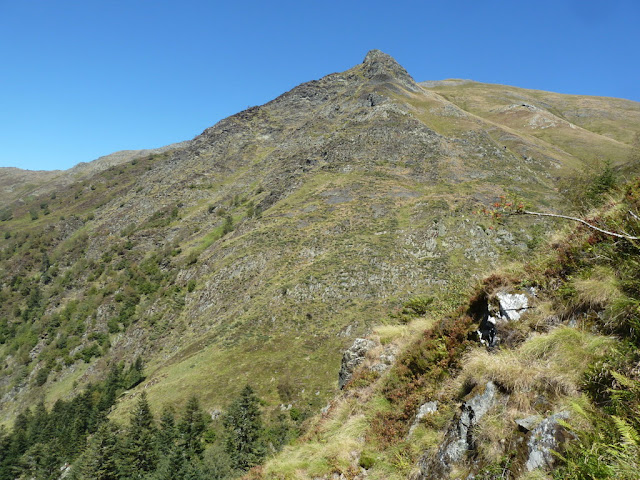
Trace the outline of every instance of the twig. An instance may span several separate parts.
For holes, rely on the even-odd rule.
[[[589,223],[582,219],[575,217],[568,216],[556,214],[535,212],[524,210],[517,213],[519,213],[537,216],[544,216],[549,217],[560,218],[575,221],[581,223],[590,228],[600,232],[617,238],[621,238],[629,240],[640,240],[640,237],[636,236],[632,236],[627,234],[622,234],[608,231],[595,226]]]

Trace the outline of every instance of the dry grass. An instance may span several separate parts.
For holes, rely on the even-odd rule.
[[[300,444],[288,446],[278,455],[267,462],[264,468],[264,478],[283,480],[308,479],[323,475],[329,472],[345,472],[357,465],[358,456],[364,443],[364,433],[368,425],[365,415],[360,410],[359,403],[353,399],[340,399],[325,418],[318,418],[313,430],[309,435],[302,439]]]
[[[372,336],[377,337],[382,345],[393,343],[397,345],[403,345],[415,337],[416,334],[424,331],[432,327],[435,322],[435,318],[427,318],[421,317],[413,320],[407,324],[394,324],[382,325],[374,327]]]
[[[529,472],[524,472],[519,478],[519,480],[551,480],[553,477],[549,474],[539,469]]]
[[[503,389],[511,393],[543,392],[556,396],[570,396],[577,395],[579,380],[586,366],[604,354],[614,343],[613,339],[596,335],[577,329],[562,326],[556,328],[544,335],[534,335],[515,350],[501,351],[495,354],[477,348],[467,356],[463,373],[458,380],[461,386],[463,382],[480,382],[493,381]],[[517,400],[521,404],[526,403],[522,397]]]
[[[621,298],[623,294],[618,287],[615,273],[611,268],[600,266],[596,266],[590,273],[589,278],[582,278],[574,280],[573,284],[576,291],[576,302],[582,305],[592,308],[601,308],[606,305],[615,303],[615,301]]]
[[[481,422],[477,426],[474,432],[478,448],[477,452],[480,458],[486,463],[492,463],[501,457],[504,453],[506,446],[503,442],[512,434],[513,419],[518,416],[513,412],[508,411],[505,405],[499,405],[493,408],[483,417]]]

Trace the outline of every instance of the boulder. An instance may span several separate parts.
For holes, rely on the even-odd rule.
[[[393,365],[395,361],[397,352],[395,347],[391,346],[387,346],[377,359],[379,360],[370,367],[371,370],[376,372],[381,373],[385,371]]]
[[[419,473],[412,478],[416,480],[425,480],[435,478],[446,478],[453,465],[461,461],[467,452],[475,449],[474,427],[478,425],[482,418],[496,402],[498,398],[498,392],[494,382],[488,381],[483,392],[475,396],[461,406],[461,413],[451,426],[435,457],[425,456],[419,462]]]
[[[449,466],[454,463],[459,462],[467,451],[474,449],[473,428],[493,405],[497,391],[495,384],[491,381],[486,384],[484,392],[477,395],[467,402],[462,405],[460,417],[454,427],[450,432],[452,434],[448,443],[443,446],[438,456],[443,465]]]
[[[351,378],[354,370],[363,362],[366,356],[367,352],[377,345],[374,341],[362,338],[356,338],[351,347],[344,352],[342,359],[341,367],[339,373],[339,388],[342,389],[348,382]]]
[[[503,325],[511,321],[515,321],[519,320],[523,313],[530,307],[529,302],[529,297],[523,293],[508,293],[500,292],[496,294],[497,305],[489,304],[480,323],[477,333],[480,342],[492,348],[499,343],[498,326]]]
[[[534,429],[534,427],[538,425],[543,418],[539,415],[533,415],[528,417],[520,419],[516,419],[515,422],[518,426],[519,430],[524,433],[528,433],[530,431]]]
[[[414,421],[409,431],[408,435],[411,436],[419,424],[420,420],[426,416],[426,415],[431,414],[437,412],[438,402],[436,401],[431,401],[423,404],[419,409],[417,413]]]
[[[514,320],[519,320],[520,316],[529,308],[527,295],[523,294],[510,294],[501,292],[496,294],[499,304],[499,314],[502,319],[516,321]]]
[[[554,465],[555,457],[552,451],[557,451],[563,442],[564,430],[559,421],[568,419],[570,414],[566,411],[561,411],[543,420],[531,431],[529,439],[527,443],[529,455],[525,465],[528,472],[540,468],[550,468]]]

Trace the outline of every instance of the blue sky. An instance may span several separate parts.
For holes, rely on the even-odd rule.
[[[640,2],[636,0],[581,1],[577,0],[429,1],[262,1],[218,2],[198,0],[165,1],[159,0],[0,0],[0,165],[32,169],[63,169],[119,150],[152,148],[192,138],[224,117],[250,106],[264,103],[299,84],[360,63],[368,50],[378,48],[395,57],[417,81],[459,78],[567,93],[620,97],[640,101]]]

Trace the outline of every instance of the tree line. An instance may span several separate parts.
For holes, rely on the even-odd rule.
[[[114,366],[106,379],[98,384],[92,384],[71,400],[58,400],[49,411],[42,402],[18,415],[12,429],[0,428],[0,480],[8,480],[32,478],[46,480],[64,478],[71,480],[113,480],[120,479],[173,480],[224,479],[235,478],[264,460],[265,456],[278,450],[296,434],[295,424],[282,411],[268,422],[264,422],[261,401],[248,384],[231,403],[225,412],[213,419],[202,410],[196,397],[190,398],[180,413],[171,406],[165,406],[158,418],[154,417],[145,392],[141,393],[126,425],[120,425],[109,419],[107,415],[122,392],[142,379],[140,362],[135,362],[126,371],[121,364]]]

